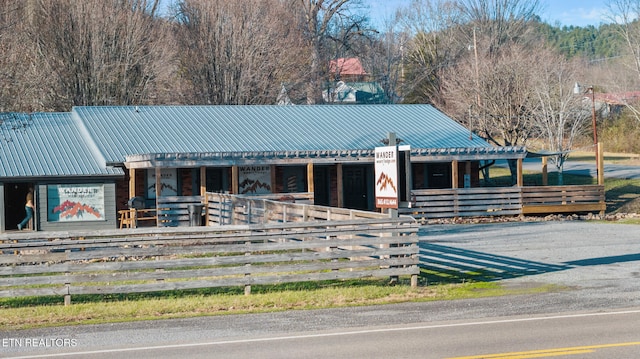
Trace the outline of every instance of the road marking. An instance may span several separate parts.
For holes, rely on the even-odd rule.
[[[244,339],[186,344],[165,345],[141,347],[111,349],[90,351],[44,354],[31,355],[6,358],[7,359],[23,359],[50,358],[68,356],[82,356],[96,354],[119,353],[154,350],[187,348],[192,347],[224,345],[229,344],[239,344],[276,341],[343,336],[392,332],[446,328],[511,323],[548,320],[589,317],[615,315],[640,314],[640,309],[615,312],[604,312],[573,314],[539,317],[507,319],[489,321],[443,324],[393,328],[388,328],[352,331],[329,333],[324,333],[262,338]],[[486,358],[486,356],[481,356],[481,358]]]
[[[447,358],[448,359],[517,359],[534,358],[555,356],[572,355],[578,354],[591,353],[598,349],[628,346],[640,346],[640,342],[629,342],[625,343],[619,343],[595,345],[563,348],[539,350],[520,352],[515,352],[492,354],[488,354],[468,356]]]

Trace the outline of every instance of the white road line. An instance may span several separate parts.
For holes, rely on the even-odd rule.
[[[171,349],[206,346],[277,341],[329,337],[391,332],[419,330],[484,325],[524,322],[548,320],[575,318],[617,315],[636,314],[640,314],[640,309],[623,311],[571,314],[541,317],[523,318],[509,319],[464,323],[460,323],[391,328],[351,331],[332,333],[326,333],[288,336],[220,341],[199,343],[167,345],[101,350],[63,353],[31,355],[6,358],[7,359],[22,359],[45,358],[52,358],[66,356],[77,356],[97,354],[117,353],[154,350]]]

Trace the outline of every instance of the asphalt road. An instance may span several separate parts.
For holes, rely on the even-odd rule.
[[[421,230],[421,256],[426,264],[484,273],[488,279],[497,280],[509,286],[528,286],[543,283],[556,284],[567,288],[552,293],[450,301],[244,315],[237,315],[7,332],[0,330],[0,357],[143,358],[437,358],[530,358],[534,357],[635,358],[640,352],[640,256],[640,226],[581,222],[562,222],[508,223],[476,225],[428,225]],[[33,343],[48,344],[42,340],[49,340],[50,347],[35,347]]]
[[[640,166],[621,165],[604,162],[604,178],[635,179],[640,178]],[[595,178],[597,174],[595,162],[566,161],[563,166],[563,173],[568,174],[587,176]],[[530,171],[540,173],[542,170],[542,163],[540,158],[528,158],[523,161],[523,168]],[[549,162],[547,166],[548,173],[557,172],[557,169],[553,163]],[[495,166],[503,167],[507,167],[506,161],[498,161]]]

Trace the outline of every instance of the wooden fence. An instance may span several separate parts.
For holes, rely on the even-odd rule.
[[[482,187],[478,188],[451,189],[429,190],[412,190],[413,197],[411,208],[399,208],[399,213],[411,215],[415,218],[423,218],[427,219],[438,218],[468,217],[518,215],[522,212],[522,196],[519,187],[503,187],[497,188]]]
[[[463,217],[504,216],[559,213],[598,212],[602,214],[606,209],[604,185],[577,185],[575,186],[494,187],[430,190],[413,190],[411,208],[399,208],[399,213],[425,219]]]
[[[315,221],[330,221],[386,218],[390,216],[383,213],[313,205],[308,203],[306,199],[308,194],[287,194],[287,199],[280,196],[273,197],[281,200],[272,200],[258,196],[243,196],[214,193],[207,193],[207,208],[208,218],[207,222],[209,226],[217,225],[241,224],[302,222]],[[301,195],[302,201],[295,195]]]
[[[417,286],[418,264],[418,224],[412,218],[403,217],[395,219],[379,219],[229,226],[176,228],[145,228],[89,232],[34,232],[0,236],[0,297],[46,296],[64,296],[66,304],[70,303],[72,295],[145,292],[232,286],[245,286],[245,293],[250,293],[251,285],[355,278],[411,276],[411,285]]]
[[[606,209],[604,185],[584,185],[582,186],[559,186],[525,187],[522,188],[523,214],[527,214],[579,212],[600,212],[602,215]]]

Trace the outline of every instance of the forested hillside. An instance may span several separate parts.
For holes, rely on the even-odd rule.
[[[597,27],[591,25],[586,27],[566,26],[559,27],[543,23],[540,23],[539,30],[542,36],[547,39],[550,45],[556,48],[563,54],[568,57],[581,57],[593,61],[603,61],[624,55],[626,45],[620,33],[610,24],[603,24]]]

